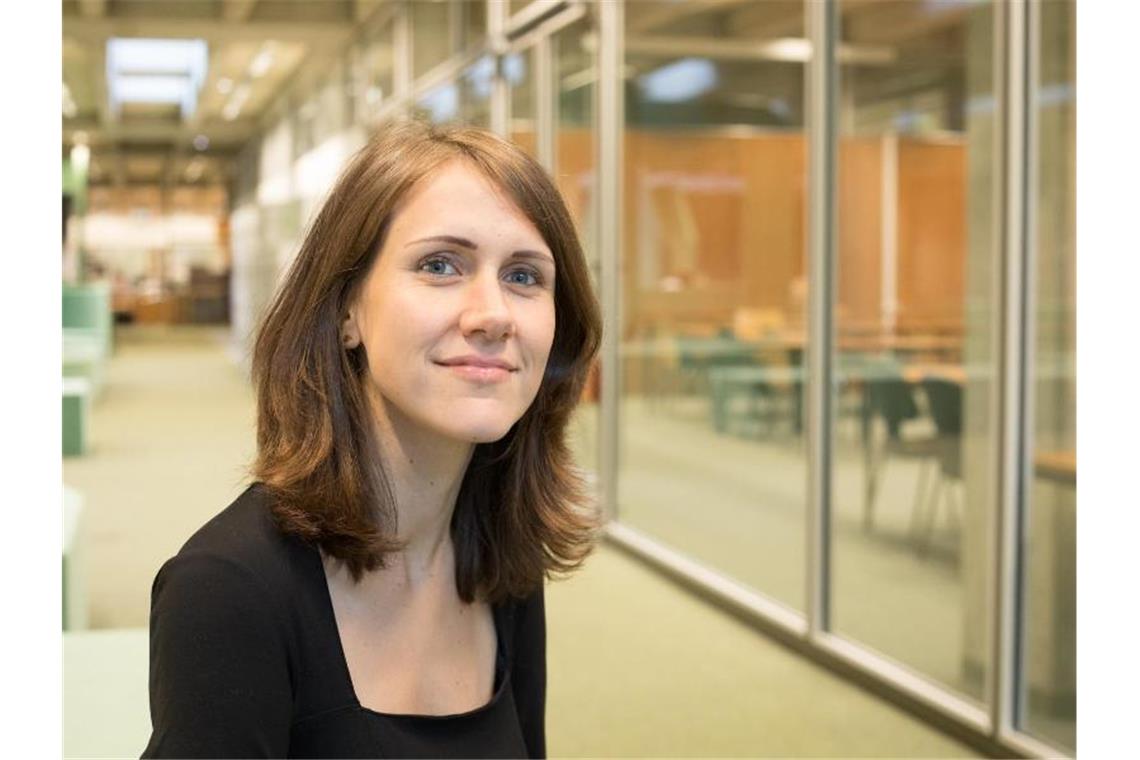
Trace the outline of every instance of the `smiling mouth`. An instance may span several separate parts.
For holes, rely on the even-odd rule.
[[[472,382],[487,384],[501,382],[509,378],[513,371],[498,366],[480,366],[472,364],[439,364],[442,368],[450,370],[459,377]]]

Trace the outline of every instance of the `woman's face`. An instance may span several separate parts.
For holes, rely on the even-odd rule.
[[[464,161],[451,161],[421,181],[397,208],[384,244],[343,324],[346,347],[364,343],[373,393],[392,423],[418,426],[452,439],[479,443],[500,440],[533,402],[542,380],[555,332],[555,263],[549,247],[525,215],[491,182]]]

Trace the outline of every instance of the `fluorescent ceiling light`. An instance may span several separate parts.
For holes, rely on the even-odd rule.
[[[436,88],[419,100],[418,105],[431,112],[433,122],[444,122],[455,118],[458,112],[458,91],[454,84],[450,84]]]
[[[197,104],[198,92],[205,78],[208,62],[207,44],[202,40],[114,38],[108,41],[106,61],[109,100],[114,111],[120,111],[123,103],[131,102],[152,103],[180,103],[183,119],[192,116]]]
[[[83,144],[77,144],[71,149],[70,156],[72,165],[75,170],[81,172],[85,172],[89,164],[90,151],[87,145]]]
[[[272,43],[266,43],[258,54],[249,65],[249,75],[254,78],[258,78],[264,75],[271,67],[274,61],[274,55],[272,47]]]
[[[181,76],[118,76],[116,83],[116,95],[121,102],[160,103],[181,103],[187,90],[187,80]]]
[[[525,77],[526,71],[526,62],[523,56],[518,53],[510,53],[503,58],[503,73],[508,82],[514,85],[521,83]]]
[[[475,95],[480,98],[486,98],[490,96],[495,68],[495,63],[490,55],[483,55],[464,72],[464,76],[470,84]]]
[[[638,82],[647,100],[662,102],[681,102],[695,98],[716,86],[717,82],[717,71],[713,63],[706,58],[685,58],[661,67],[640,77]]]

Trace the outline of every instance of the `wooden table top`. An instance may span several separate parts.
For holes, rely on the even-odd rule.
[[[1075,485],[1076,481],[1076,452],[1072,449],[1067,450],[1037,451],[1034,457],[1034,470],[1036,475],[1042,478]]]

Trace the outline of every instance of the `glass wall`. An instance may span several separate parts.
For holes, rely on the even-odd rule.
[[[407,4],[410,9],[413,37],[412,52],[413,76],[418,78],[453,55],[467,51],[485,41],[487,4],[477,0],[415,0]]]
[[[997,319],[997,262],[990,209],[994,203],[992,5],[991,3],[841,2],[839,117],[836,342],[837,389],[833,481],[833,630],[974,701],[982,702],[988,650],[988,539],[994,510],[996,417],[992,412],[998,354],[991,330]]]
[[[460,120],[468,124],[485,128],[490,128],[491,96],[495,71],[495,60],[489,55],[484,55],[463,71],[459,79],[458,88],[459,92]]]
[[[1028,449],[1032,461],[1027,508],[1024,577],[1025,588],[1022,633],[1025,680],[1018,723],[1030,733],[1073,751],[1076,747],[1076,306],[1075,193],[1075,5],[1073,0],[1051,0],[1040,5],[1038,71],[1031,102],[1037,116],[1037,155],[1033,193],[1036,213],[1035,247],[1031,248],[1035,278],[1033,322],[1033,362],[1028,371],[1033,397],[1033,434]]]
[[[536,157],[536,83],[534,77],[534,47],[521,51],[508,54],[503,61],[504,75],[510,88],[508,130],[509,138],[529,154]]]
[[[798,1],[705,6],[697,3],[643,2],[625,4],[624,240],[621,255],[621,389],[618,490],[621,521],[796,610],[804,606],[806,463],[802,431],[806,187],[803,50],[761,43],[775,38],[803,36],[805,5]]]
[[[381,27],[370,32],[360,46],[356,50],[356,59],[355,70],[357,79],[356,84],[357,121],[363,123],[371,120],[372,115],[394,94],[394,79],[395,53],[393,42],[395,15],[387,18]]]
[[[554,174],[557,185],[576,223],[590,270],[595,292],[600,294],[599,279],[601,269],[596,224],[596,142],[597,122],[594,103],[597,58],[593,41],[597,36],[596,18],[589,14],[551,36],[551,47],[555,107]],[[599,372],[597,363],[570,424],[570,443],[580,466],[594,477],[599,470]]]

